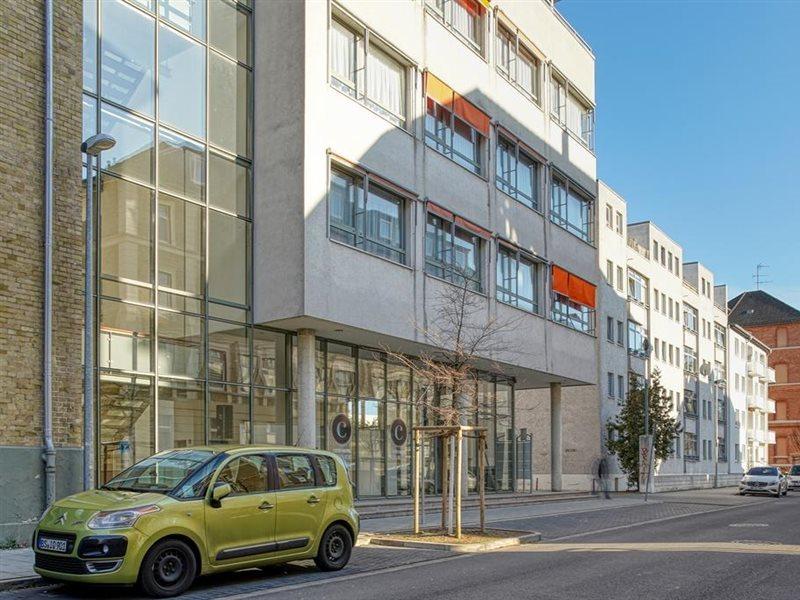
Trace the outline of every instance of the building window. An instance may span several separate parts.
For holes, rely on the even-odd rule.
[[[620,400],[625,398],[625,379],[623,375],[617,375],[617,396]]]
[[[607,394],[609,398],[615,398],[615,378],[614,373],[608,371],[607,376]]]
[[[614,283],[614,266],[611,260],[607,260],[606,269],[606,279],[608,284],[613,287]]]
[[[697,410],[697,401],[695,392],[693,390],[686,388],[684,391],[684,411],[685,415],[689,416],[696,417],[698,413]]]
[[[628,353],[641,357],[645,357],[645,350],[644,345],[646,334],[644,327],[632,320],[628,320]]]
[[[539,87],[541,62],[520,38],[519,34],[502,25],[497,26],[497,69],[505,78],[538,103],[539,99]]]
[[[692,348],[684,347],[684,371],[688,373],[696,374],[698,369],[696,352]]]
[[[695,434],[687,431],[684,434],[684,455],[687,460],[699,460],[698,452],[697,439]]]
[[[426,95],[426,113],[425,122],[426,144],[472,172],[481,175],[483,171],[483,146],[488,135],[489,117],[474,105],[456,93],[430,73],[425,74]]]
[[[393,56],[389,50],[381,47],[370,39],[370,31],[364,27],[346,24],[341,17],[334,16],[331,23],[330,36],[330,59],[331,85],[402,128],[406,122],[406,78],[407,66]]]
[[[425,243],[426,272],[459,285],[464,285],[470,289],[478,292],[482,290],[482,265],[481,236],[475,232],[478,228],[459,218],[458,223],[444,216],[428,212]]]
[[[607,340],[612,343],[615,342],[615,322],[613,318],[609,316],[607,319]]]
[[[574,90],[570,89],[570,84],[555,74],[551,80],[551,115],[556,121],[578,137],[589,149],[593,149],[594,139],[594,109],[581,97]]]
[[[605,220],[607,228],[613,229],[613,207],[609,204],[605,204]]]
[[[644,305],[648,296],[648,285],[646,279],[641,275],[635,271],[628,269],[628,299],[641,305]]]
[[[427,4],[431,7],[439,19],[470,46],[480,52],[483,45],[483,20],[484,10],[482,5],[476,0],[427,0]]]
[[[623,321],[619,320],[617,322],[617,342],[621,347],[624,343],[624,325]]]
[[[618,290],[622,292],[623,286],[623,270],[621,266],[617,266],[616,270],[617,278],[616,285]]]
[[[617,211],[616,214],[616,232],[621,235],[623,234],[624,225],[623,222],[623,216],[621,212]]]
[[[596,296],[596,290],[595,286],[579,277],[553,264],[552,271],[552,288],[553,292],[552,313],[552,319],[556,322],[566,325],[574,329],[590,334],[594,334],[594,324]]]
[[[552,221],[566,230],[587,242],[592,243],[592,232],[593,200],[568,180],[555,176],[552,180],[551,195],[551,207],[550,216]]]
[[[697,333],[697,322],[698,318],[697,314],[697,310],[687,305],[684,305],[683,310],[684,327],[688,330]]]
[[[539,210],[538,198],[539,194],[539,174],[541,170],[541,164],[528,153],[519,142],[515,142],[498,133],[496,160],[496,185],[498,189],[533,209]]]
[[[338,168],[331,168],[329,207],[331,238],[396,262],[405,263],[404,206],[403,199],[372,182],[369,177],[347,172]]]
[[[508,247],[501,243],[498,248],[497,261],[496,297],[500,301],[538,314],[538,264],[518,249]]]
[[[726,348],[726,332],[725,327],[715,323],[714,326],[714,337],[715,345],[721,348]]]

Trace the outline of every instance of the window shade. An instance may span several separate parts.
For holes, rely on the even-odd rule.
[[[568,297],[575,302],[591,308],[596,308],[596,287],[589,282],[571,273],[560,267],[552,265],[552,288],[554,292],[564,295]]]
[[[469,231],[482,238],[487,239],[491,239],[491,233],[485,229],[482,228],[462,218],[457,216],[455,219],[455,223],[459,226]]]
[[[439,104],[452,111],[460,118],[473,127],[483,135],[488,138],[490,117],[465,98],[455,92],[448,86],[429,72],[425,72],[425,85],[426,95]]]

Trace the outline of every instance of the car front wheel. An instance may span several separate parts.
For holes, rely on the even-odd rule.
[[[150,550],[141,564],[139,582],[144,592],[153,597],[162,598],[175,596],[184,592],[194,581],[197,571],[197,562],[191,549],[185,542],[175,539],[168,539],[157,543]]]
[[[351,535],[347,528],[340,524],[334,524],[327,529],[322,537],[317,555],[314,560],[319,569],[325,571],[334,571],[342,569],[349,561],[352,552],[353,542]]]

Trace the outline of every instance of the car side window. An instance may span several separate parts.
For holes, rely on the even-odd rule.
[[[281,489],[291,489],[309,487],[313,487],[316,485],[314,472],[310,459],[307,455],[293,454],[276,455],[276,462],[278,478]]]
[[[224,466],[217,479],[217,483],[229,483],[232,489],[231,496],[259,493],[264,493],[267,489],[268,473],[267,458],[262,455],[249,455],[233,459]]]
[[[316,456],[317,462],[323,477],[323,482],[321,483],[325,486],[335,486],[337,483],[337,473],[336,464],[333,458],[326,456]]]

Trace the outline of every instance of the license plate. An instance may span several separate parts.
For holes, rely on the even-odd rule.
[[[40,536],[38,540],[38,549],[55,552],[67,553],[67,540],[61,539],[57,539]]]

